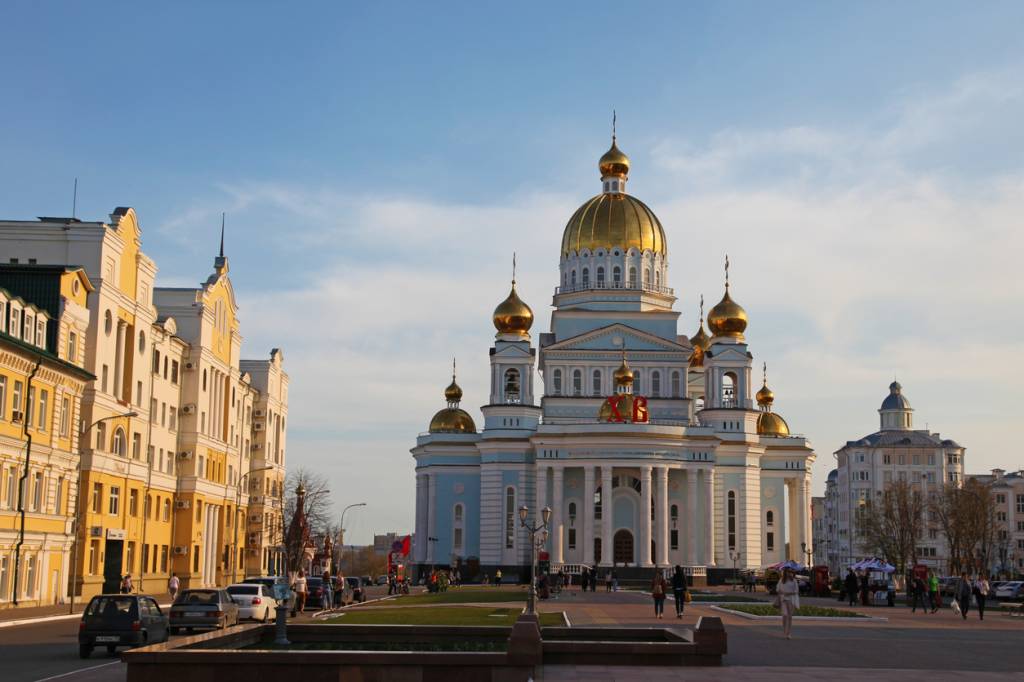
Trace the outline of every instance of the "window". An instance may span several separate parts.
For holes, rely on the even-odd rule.
[[[67,346],[67,361],[72,363],[76,362],[77,350],[77,334],[74,332],[69,332]]]
[[[118,515],[119,511],[119,495],[120,491],[118,486],[111,486],[109,494],[108,513],[111,515]]]
[[[171,404],[169,411],[169,421],[168,426],[169,430],[174,431],[176,430],[176,407]]]
[[[70,400],[68,397],[64,397],[61,402],[60,421],[59,430],[61,438],[66,438],[69,436],[70,420]],[[2,392],[0,392],[0,399],[2,399]]]
[[[160,407],[160,423],[163,428],[167,425],[167,406],[166,402],[161,402]]]
[[[63,505],[64,487],[65,481],[64,477],[59,477],[56,485],[54,507],[54,513],[58,515],[62,514],[63,510]]]
[[[578,369],[573,371],[573,396],[582,396],[582,372]]]
[[[104,332],[108,337],[112,330],[112,315],[110,310],[106,310],[104,317]]]
[[[152,364],[152,373],[159,374],[160,370],[161,354],[159,350],[154,349]]]
[[[202,375],[202,390],[205,392],[207,389],[207,371],[208,370],[204,369]]]
[[[142,405],[143,387],[142,381],[137,381],[136,390],[136,396],[135,405]]]
[[[616,266],[613,269],[613,288],[621,288],[621,271],[620,267]]]
[[[602,519],[602,491],[600,486],[595,489],[593,504],[593,515],[595,520]]]
[[[555,395],[560,395],[562,391],[562,371],[559,369],[554,369],[553,372],[552,388]]]
[[[517,403],[521,402],[521,397],[520,374],[519,370],[515,368],[510,368],[505,371],[504,378],[504,398],[506,403]]]
[[[129,489],[129,510],[128,512],[130,516],[134,517],[138,516],[138,489]]]
[[[18,470],[16,466],[12,465],[8,467],[7,482],[5,490],[5,507],[12,509],[16,507],[16,482],[18,475]]]
[[[25,422],[28,427],[32,427],[33,423],[35,400],[35,387],[29,387],[27,395],[25,414]]]
[[[659,371],[654,371],[651,376],[651,380],[652,384],[651,388],[653,396],[660,397],[661,391],[661,375]]]
[[[12,410],[15,412],[19,412],[23,409],[22,404],[22,395],[23,385],[21,381],[15,380],[13,385],[12,404]]]
[[[1018,494],[1015,496],[1016,508],[1016,514],[1024,514],[1024,495]]]
[[[920,465],[920,455],[915,453],[912,457],[912,461],[913,465]]]
[[[141,433],[135,432],[132,437],[132,458],[136,460],[141,460]]]
[[[766,527],[773,527],[774,523],[774,512],[770,510],[766,512]]]
[[[2,555],[0,558],[0,600],[6,600],[10,592],[10,565],[8,556]]]
[[[168,552],[169,548],[168,545],[162,545],[160,553],[160,571],[164,573],[168,572]]]
[[[179,364],[177,360],[171,360],[171,379],[172,383],[177,384],[179,375]],[[166,366],[166,359],[165,361],[165,368]]]
[[[0,375],[0,420],[6,419],[6,392],[7,380],[6,376]]]
[[[101,513],[102,505],[102,484],[98,483],[93,483],[91,503],[91,508],[93,513]]]
[[[576,272],[574,269],[571,274],[571,289],[575,291],[577,279]]]
[[[585,289],[589,287],[589,269],[585,267],[582,271],[582,285]]]
[[[152,503],[153,499],[152,495],[147,495],[144,502],[143,517],[147,519],[150,518],[152,511],[153,507]],[[159,509],[160,499],[157,495],[157,509]]]
[[[635,267],[630,267],[629,272],[629,288],[637,288],[637,272]]]
[[[163,503],[163,519],[165,522],[170,521],[170,514],[171,502],[170,498],[166,498]]]
[[[33,477],[33,484],[32,507],[33,511],[38,512],[42,511],[43,485],[43,476],[42,472],[36,472]]]
[[[567,534],[567,542],[569,550],[576,550],[576,538],[577,532],[575,528],[569,528]]]
[[[650,287],[650,269],[645,267],[643,277],[643,285],[645,289]]]
[[[115,430],[113,441],[112,452],[116,455],[123,457],[126,457],[126,437],[124,431],[120,427]]]
[[[104,364],[101,369],[101,389],[104,393],[108,391],[108,386],[109,370],[108,365]]]
[[[35,596],[37,578],[36,563],[36,558],[33,554],[26,558],[26,569],[25,596],[30,599],[34,598]]]
[[[127,542],[126,563],[126,568],[128,573],[133,573],[135,568],[136,542],[130,541]]]
[[[592,374],[592,394],[595,396],[600,396],[602,392],[601,377],[601,372],[598,370],[594,370]]]
[[[883,457],[883,464],[888,465],[892,464],[891,459],[891,455],[889,454],[884,454]]]
[[[727,544],[730,551],[736,550],[736,493],[730,490],[727,495]]]
[[[671,375],[671,384],[670,388],[672,397],[676,398],[681,397],[681,382],[680,373],[677,371],[673,371]]]
[[[774,550],[774,542],[775,532],[766,532],[766,548],[769,552]]]
[[[735,407],[735,389],[737,382],[737,376],[731,372],[726,372],[722,378],[721,406],[726,407]]]
[[[597,275],[597,284],[598,288],[604,288],[605,282],[605,272],[604,267],[599,266],[596,271]]]
[[[506,489],[505,511],[505,547],[513,550],[515,537],[515,524],[517,515],[517,511],[515,505],[515,490],[512,486]]]

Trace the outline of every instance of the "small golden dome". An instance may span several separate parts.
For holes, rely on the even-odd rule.
[[[774,395],[770,388],[769,390],[765,382],[762,387],[756,394],[756,398],[758,405],[768,407],[774,402]]]
[[[650,251],[655,254],[667,255],[667,244],[664,229],[654,212],[640,200],[623,192],[599,194],[586,202],[575,212],[568,222],[563,233],[562,246],[563,258],[586,249],[593,251],[599,248],[609,249],[618,248],[624,251],[634,248],[641,252]]]
[[[599,169],[602,178],[609,176],[627,177],[630,167],[630,159],[617,146],[615,138],[613,137],[611,148],[599,159]]]
[[[460,408],[454,407],[447,407],[437,412],[432,419],[428,430],[432,433],[474,433],[476,430],[475,424],[469,414]]]
[[[634,380],[634,374],[627,362],[624,356],[620,366],[613,374],[614,379],[617,386],[627,386],[632,384]]]
[[[748,323],[748,318],[745,310],[731,299],[727,285],[725,293],[721,301],[712,308],[708,316],[708,324],[714,336],[727,336],[741,339]]]
[[[690,367],[702,367],[705,353],[710,346],[710,338],[705,331],[703,321],[702,317],[698,331],[690,340],[692,351],[689,360]]]
[[[514,279],[510,293],[506,299],[496,307],[492,317],[493,324],[499,333],[526,335],[532,326],[534,318],[531,308],[520,299],[516,291]]]
[[[445,388],[444,395],[448,403],[456,403],[460,402],[463,395],[461,387],[457,384],[454,375],[452,381],[446,389]]]
[[[624,394],[617,404],[617,409],[624,421],[631,423],[632,419],[635,397],[631,394]],[[606,422],[611,420],[613,413],[611,404],[607,400],[602,403],[598,417],[599,421]]]
[[[788,437],[790,433],[788,425],[784,419],[776,413],[767,411],[761,413],[758,418],[757,427],[758,435],[777,437]]]

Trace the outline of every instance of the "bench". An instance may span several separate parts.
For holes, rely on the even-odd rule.
[[[1020,616],[1024,617],[1024,603],[1011,603],[1005,602],[1000,604],[1000,610],[1009,616]]]

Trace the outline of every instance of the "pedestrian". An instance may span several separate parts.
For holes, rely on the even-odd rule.
[[[912,582],[912,613],[916,613],[919,602],[923,612],[927,614],[929,610],[926,600],[926,587],[923,580],[920,576],[914,576]]]
[[[655,616],[656,619],[663,619],[664,604],[666,597],[667,586],[665,578],[661,570],[656,570],[654,578],[652,582],[652,594],[654,602]]]
[[[598,576],[596,568],[591,570],[590,575],[590,592],[596,592],[597,582],[598,584]]]
[[[799,606],[799,588],[793,570],[788,568],[783,571],[782,577],[776,585],[776,594],[775,603],[781,612],[783,631],[786,639],[791,639],[792,619]]]
[[[959,580],[956,585],[954,593],[954,597],[958,604],[962,618],[966,620],[973,590],[973,586],[966,572],[962,572]]]
[[[580,580],[581,590],[584,594],[587,590],[589,582],[589,571],[587,568],[583,568],[581,572]]]
[[[869,577],[867,571],[865,571],[861,574],[860,581],[860,591],[862,606],[869,606],[869,596],[870,588]]]
[[[307,582],[305,576],[304,570],[300,569],[295,580],[292,585],[291,588],[295,595],[293,606],[291,614],[294,617],[304,611],[307,594]]]
[[[606,588],[606,592],[611,592],[612,588],[613,580],[612,573],[610,570],[606,572],[605,580]]]
[[[979,613],[979,620],[983,620],[986,601],[990,588],[986,575],[980,575],[974,586],[974,595]]]
[[[857,577],[852,568],[850,568],[844,582],[845,591],[849,600],[849,606],[852,607],[856,604],[858,589],[858,582]]]
[[[176,596],[180,588],[180,581],[174,572],[172,573],[168,581],[168,592],[171,598],[172,603],[176,598]]]
[[[500,588],[502,579],[502,572],[499,567],[497,570],[495,574],[495,586]]]
[[[672,577],[671,583],[674,596],[677,619],[681,619],[683,615],[686,601],[688,594],[688,588],[686,576],[683,573],[681,566],[676,565]]]
[[[618,580],[616,572],[612,570],[612,591],[617,593],[618,589]]]
[[[931,613],[936,613],[941,604],[941,595],[939,592],[939,580],[934,571],[930,571],[929,574],[928,585],[929,595],[929,603],[932,609]]]
[[[489,575],[485,573],[482,580],[482,585],[484,586],[488,586],[489,584]]]
[[[130,574],[125,574],[122,579],[120,586],[120,592],[123,594],[130,594],[133,590],[132,578]]]
[[[328,610],[332,608],[333,600],[333,595],[332,580],[329,573],[324,573],[323,578],[323,590],[321,604],[321,608],[324,610]]]

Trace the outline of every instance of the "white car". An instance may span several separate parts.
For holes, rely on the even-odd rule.
[[[239,611],[238,615],[239,619],[251,619],[269,623],[275,616],[277,603],[273,597],[271,591],[263,584],[240,583],[228,586],[226,590],[234,602],[238,605]]]
[[[994,597],[1001,599],[1017,599],[1024,596],[1024,581],[1008,581],[1000,584],[994,591]]]

